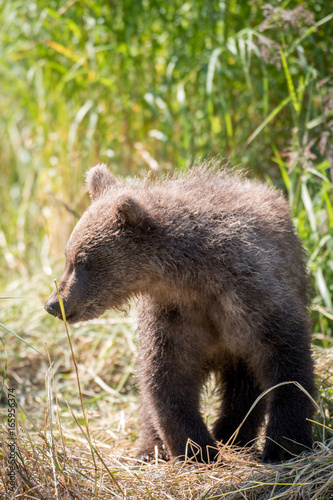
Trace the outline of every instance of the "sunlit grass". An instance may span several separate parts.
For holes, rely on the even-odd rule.
[[[333,78],[331,72],[333,56],[333,16],[330,2],[265,1],[244,2],[212,0],[157,2],[151,0],[112,2],[98,0],[25,2],[21,0],[0,1],[0,190],[0,350],[2,441],[0,485],[5,491],[9,485],[2,466],[7,464],[6,390],[3,383],[14,386],[17,394],[17,433],[20,465],[19,494],[36,498],[220,498],[330,498],[332,494],[332,349],[316,350],[321,414],[316,414],[315,437],[321,442],[314,454],[283,466],[264,467],[251,455],[227,449],[222,468],[199,468],[170,463],[139,467],[134,460],[136,435],[138,431],[138,397],[135,381],[136,343],[134,314],[126,317],[109,314],[94,322],[73,327],[67,336],[63,323],[45,314],[42,305],[63,268],[63,251],[71,230],[89,202],[83,183],[84,171],[97,162],[107,162],[116,175],[160,175],[167,171],[186,168],[193,158],[222,154],[234,164],[247,168],[250,176],[263,178],[286,191],[294,224],[303,242],[314,289],[312,308],[314,340],[319,347],[332,347],[333,334],[333,182],[332,163]],[[204,398],[204,414],[207,421],[214,399],[209,389]]]
[[[24,2],[14,0],[0,3],[1,32],[0,37],[0,113],[1,150],[0,249],[4,256],[1,282],[6,283],[15,275],[35,271],[41,264],[45,272],[50,272],[50,257],[59,257],[73,226],[88,202],[82,183],[84,171],[98,161],[109,163],[116,174],[127,175],[183,168],[195,157],[220,154],[249,169],[256,176],[269,177],[288,194],[294,220],[310,258],[309,265],[316,291],[315,332],[319,335],[332,336],[332,325],[321,311],[333,314],[331,297],[333,289],[332,186],[332,106],[333,80],[329,70],[333,55],[328,39],[333,36],[333,16],[327,2],[303,3],[227,2],[183,2],[176,0],[166,5],[149,1],[105,3],[101,1],[67,2]]]
[[[40,351],[40,355],[9,333],[4,337],[9,365],[5,380],[6,387],[15,387],[17,406],[17,464],[19,472],[16,478],[17,494],[33,498],[77,498],[96,499],[109,498],[164,499],[170,495],[178,499],[199,498],[240,498],[240,493],[247,498],[262,499],[280,497],[293,498],[329,498],[333,493],[331,478],[332,462],[332,428],[333,406],[331,400],[333,349],[315,353],[320,394],[319,402],[322,415],[317,414],[314,424],[316,439],[320,441],[311,454],[282,465],[261,465],[256,453],[225,446],[221,447],[221,462],[210,466],[154,461],[149,466],[135,462],[137,446],[136,440],[139,427],[138,414],[139,402],[133,379],[136,354],[135,317],[109,314],[99,320],[72,326],[67,335],[64,323],[52,317],[39,317],[34,326],[36,337],[30,331],[29,336]],[[6,413],[6,388],[3,390],[1,416],[0,440],[2,444],[0,490],[8,488],[8,459]],[[209,415],[208,424],[213,422],[214,386],[212,380],[203,398],[203,414]],[[41,307],[40,300],[35,300],[34,290],[26,291],[29,296],[23,302],[24,318],[29,307],[33,318]],[[7,314],[14,319],[19,333],[23,335],[25,326],[14,298]],[[85,429],[87,425],[89,429],[89,436]],[[75,368],[72,351],[75,357]]]

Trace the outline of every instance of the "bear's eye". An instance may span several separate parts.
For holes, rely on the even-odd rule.
[[[85,255],[81,255],[77,257],[76,264],[78,267],[82,267],[86,269],[89,267],[90,261],[89,263],[89,258]]]

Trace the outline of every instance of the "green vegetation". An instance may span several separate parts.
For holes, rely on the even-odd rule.
[[[82,490],[74,473],[77,464],[64,445],[83,437],[65,402],[69,402],[82,427],[87,420],[80,417],[81,405],[72,361],[63,324],[45,314],[41,306],[63,268],[63,249],[74,224],[89,202],[82,183],[85,170],[96,163],[105,161],[117,175],[143,175],[152,170],[155,175],[186,167],[194,158],[219,155],[248,170],[250,175],[269,181],[286,192],[296,228],[304,243],[314,289],[313,312],[315,345],[327,348],[333,344],[333,16],[331,3],[326,0],[291,1],[177,0],[165,2],[154,0],[0,0],[0,323],[1,338],[0,375],[11,382],[26,413],[17,411],[21,429],[21,463],[27,489],[42,483],[46,489],[30,493],[33,498],[57,498],[53,479],[56,468],[65,484],[71,489],[75,483],[84,498],[110,498],[100,485],[96,467],[102,467],[97,455],[86,459]],[[108,453],[133,454],[127,445],[137,431],[137,404],[133,374],[136,351],[133,319],[108,314],[102,321],[73,328],[73,344],[93,442]],[[320,394],[324,414],[317,419],[325,425],[332,425],[332,373],[320,354]],[[149,488],[153,486],[154,498],[166,498],[146,478],[129,472],[127,487],[133,498],[152,498]],[[184,499],[197,490],[208,498],[209,487],[217,494],[212,474],[205,487],[191,472],[186,478]],[[261,475],[262,498],[270,498],[268,491],[283,491],[274,482],[274,468],[269,475],[270,489],[266,489]],[[300,490],[303,476],[300,472],[286,497]],[[330,431],[317,425],[316,436],[322,440],[329,437]],[[51,444],[42,425],[45,409],[45,427],[58,445]],[[103,466],[100,473],[107,475],[116,495],[120,493]],[[60,398],[52,407],[51,386]],[[91,476],[93,496],[88,496],[89,480],[84,475]],[[39,434],[42,444],[36,444],[30,433]],[[332,466],[332,448],[325,447],[329,459]],[[46,343],[53,366],[53,372],[47,359]],[[2,407],[6,408],[6,396],[1,392]],[[308,498],[317,498],[315,485]],[[105,438],[102,423],[111,431]],[[52,414],[58,423],[52,432]],[[37,464],[34,480],[31,463]],[[48,472],[44,461],[50,456]],[[19,335],[28,345],[10,333]],[[67,422],[63,430],[59,420]],[[315,478],[320,473],[311,469]]]
[[[108,162],[117,174],[142,174],[150,169],[167,170],[184,167],[195,157],[220,154],[249,169],[256,176],[269,177],[288,193],[295,222],[309,255],[309,264],[316,287],[316,334],[326,345],[332,333],[333,246],[332,153],[333,88],[332,61],[333,14],[329,3],[322,0],[310,2],[285,2],[188,1],[158,2],[151,0],[112,2],[90,0],[61,2],[2,0],[0,4],[1,34],[0,72],[1,76],[0,113],[1,152],[0,247],[4,255],[1,276],[7,284],[16,270],[34,273],[51,256],[59,255],[76,217],[87,203],[82,187],[83,172],[98,161]]]

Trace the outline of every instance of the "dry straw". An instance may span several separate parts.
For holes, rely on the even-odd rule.
[[[220,463],[207,466],[175,462],[164,462],[156,460],[152,463],[139,465],[129,455],[129,446],[115,455],[110,453],[111,449],[102,441],[92,440],[95,453],[95,464],[91,451],[91,447],[87,435],[83,432],[84,440],[68,443],[64,449],[59,438],[59,429],[42,433],[38,436],[29,436],[21,423],[17,438],[18,457],[17,464],[17,489],[14,495],[5,494],[8,484],[6,473],[6,431],[2,430],[2,460],[1,475],[3,486],[1,498],[72,499],[103,499],[120,498],[143,499],[187,499],[191,498],[204,499],[243,499],[270,500],[282,498],[289,499],[333,499],[333,438],[324,444],[317,444],[314,451],[306,456],[295,459],[281,465],[263,465],[253,457],[251,453],[229,447],[224,448]],[[62,428],[65,438],[70,439],[70,434],[67,429]],[[81,432],[82,428],[75,419]]]
[[[53,365],[49,355],[49,366],[46,371],[44,399],[40,398],[45,417],[44,424],[35,422],[35,418],[17,400],[16,415],[16,454],[15,491],[10,491],[8,429],[5,418],[0,428],[1,453],[0,458],[0,498],[32,499],[87,500],[97,500],[117,498],[161,500],[170,499],[252,499],[258,500],[291,499],[328,500],[333,498],[333,433],[329,425],[332,420],[332,401],[324,396],[331,391],[333,378],[333,349],[316,350],[317,370],[321,385],[320,418],[321,424],[315,423],[316,435],[320,437],[320,442],[316,443],[313,451],[282,464],[263,465],[255,449],[244,450],[228,445],[220,445],[220,456],[217,463],[208,465],[175,461],[163,462],[156,457],[151,464],[139,463],[135,460],[136,446],[133,442],[134,430],[138,428],[137,403],[129,399],[127,407],[111,405],[106,418],[101,418],[98,424],[89,422],[90,412],[85,409],[84,400],[86,390],[80,379],[83,365],[77,364],[70,332],[65,328],[72,355],[72,370],[76,375],[76,402],[72,398],[67,403],[68,411],[64,415],[63,387],[56,387]],[[196,444],[188,442],[188,447],[194,449]],[[4,387],[5,397],[8,388]]]

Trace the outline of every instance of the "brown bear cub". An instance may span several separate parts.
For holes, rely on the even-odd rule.
[[[134,296],[138,298],[140,349],[139,364],[139,381],[141,393],[142,424],[140,458],[145,460],[153,457],[156,445],[162,457],[184,457],[187,449],[190,457],[194,450],[187,446],[188,438],[199,446],[198,461],[208,462],[216,458],[216,441],[227,442],[244,418],[257,397],[265,390],[285,381],[297,381],[310,395],[315,396],[313,365],[310,350],[310,334],[308,314],[308,283],[302,248],[290,220],[288,205],[279,192],[266,185],[248,180],[221,167],[204,165],[162,181],[115,180],[105,165],[98,165],[87,172],[87,184],[92,202],[74,229],[66,248],[66,268],[58,285],[69,323],[96,318],[106,310],[119,307]],[[240,446],[252,444],[267,414],[266,442],[263,455],[264,462],[282,461],[312,447],[311,422],[313,405],[309,397],[295,384],[285,384],[269,392],[254,408],[239,431],[236,441]],[[217,375],[222,400],[218,418],[210,433],[200,415],[200,391],[211,371]],[[55,290],[44,306],[51,315],[62,318]]]

